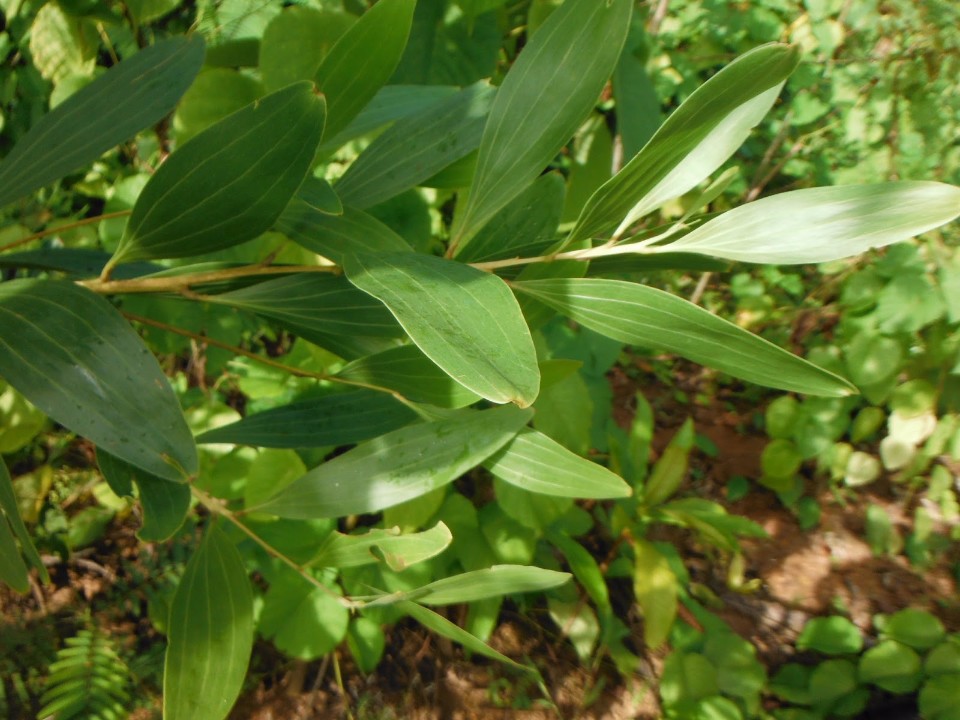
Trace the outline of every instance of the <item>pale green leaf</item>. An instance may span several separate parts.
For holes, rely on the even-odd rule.
[[[539,387],[539,370],[532,340],[515,299],[501,279],[466,265],[430,256],[409,253],[376,255],[365,253],[345,257],[344,269],[350,281],[362,290],[381,300],[394,315],[417,346],[437,365],[463,386],[483,397],[497,403],[513,402],[522,407],[530,405],[536,398]]]
[[[230,443],[272,448],[301,448],[345,445],[373,438],[412,422],[416,417],[414,412],[389,395],[368,390],[357,390],[304,400],[250,415],[236,422],[210,430],[198,436],[199,443]]]
[[[644,617],[644,642],[652,649],[659,647],[666,640],[676,616],[678,604],[679,583],[666,558],[650,543],[644,540],[634,540],[635,561],[634,578],[634,593]]]
[[[337,183],[336,190],[344,203],[362,209],[381,203],[427,180],[446,167],[467,155],[478,147],[486,118],[496,90],[486,82],[479,82],[460,91],[452,97],[429,107],[423,111],[397,121],[366,148]]]
[[[534,180],[567,142],[595,105],[602,89],[614,69],[628,30],[633,0],[567,0],[544,24],[523,49],[497,93],[481,142],[476,173],[465,206],[456,218],[452,247],[455,252],[522,190]]]
[[[482,411],[461,410],[443,419],[400,429],[359,445],[352,450],[324,463],[293,483],[257,510],[289,518],[313,519],[376,512],[420,496],[449,483],[478,464],[509,441],[530,418],[533,413],[511,406]]]
[[[198,470],[195,444],[173,391],[153,356],[133,329],[106,300],[72,283],[48,280],[17,280],[0,283],[0,374],[32,403],[50,417],[118,457],[164,479],[180,482]]]
[[[383,529],[371,529],[364,533],[355,535],[332,532],[309,565],[321,567],[347,568],[383,562],[393,571],[400,572],[415,564],[432,558],[445,550],[452,541],[452,536],[445,523],[439,522],[432,528],[422,532],[403,534],[398,527]]]
[[[221,119],[253,102],[264,93],[263,86],[257,79],[232,68],[207,67],[201,71],[183,97],[174,114],[172,124],[178,143],[182,144]]]
[[[342,12],[322,11],[309,6],[293,5],[285,8],[271,20],[264,31],[260,42],[259,63],[260,72],[268,91],[274,91],[298,81],[313,79],[323,59],[337,41],[354,23],[356,18],[348,13]]]
[[[843,396],[855,392],[855,388],[844,379],[812,364],[687,301],[660,290],[629,282],[600,279],[556,279],[513,283],[516,290],[526,293],[591,329],[621,342],[669,351],[751,382],[786,390],[818,395]]]
[[[189,39],[180,37],[164,40],[123,61],[73,95],[39,120],[0,164],[0,207],[5,205],[93,161],[106,151],[160,120],[169,112],[184,93],[199,70],[203,59],[204,43],[198,34]]]
[[[387,81],[399,63],[410,31],[416,0],[381,0],[359,18],[333,46],[322,62],[316,75],[317,83],[328,103],[329,113],[326,136],[331,138],[348,126]]]
[[[221,720],[227,716],[242,688],[252,649],[254,634],[252,592],[242,558],[234,545],[221,530],[214,526],[207,529],[202,543],[188,564],[172,601],[164,673],[163,720]]]
[[[410,595],[419,603],[430,605],[443,605],[474,602],[478,600],[505,595],[532,592],[541,592],[562,585],[571,578],[571,574],[525,565],[495,565],[489,568],[478,570],[447,577],[411,591]]]
[[[541,433],[526,427],[503,448],[485,461],[484,466],[495,475],[505,481],[530,492],[561,497],[602,499],[628,497],[632,490],[622,479],[605,468],[573,453]]]
[[[949,222],[960,216],[960,188],[936,182],[904,181],[869,185],[814,188],[788,192],[759,200],[733,209],[711,220],[663,248],[670,251],[691,252],[745,262],[777,264],[819,263],[857,255],[870,249],[905,240]]]
[[[307,82],[289,86],[249,105],[214,124],[173,153],[147,183],[138,198],[112,263],[137,259],[181,257],[200,254],[230,247],[254,238],[272,226],[304,180],[323,131],[325,109],[323,100]]]
[[[799,61],[799,52],[792,46],[771,44],[750,51],[723,69],[697,90],[673,113],[644,147],[620,172],[601,187],[589,200],[566,244],[602,235],[615,227],[617,236],[636,220],[668,201],[690,191],[723,164],[738,148],[771,107],[785,81]]]

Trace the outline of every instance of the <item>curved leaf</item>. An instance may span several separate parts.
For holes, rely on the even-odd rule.
[[[775,264],[819,263],[843,258],[910,238],[949,222],[960,216],[960,188],[937,182],[904,181],[867,185],[814,188],[787,192],[740,206],[722,214],[668,245],[649,249],[655,251],[699,253],[739,261]]]
[[[198,33],[189,38],[177,37],[164,40],[124,60],[70,97],[38,121],[0,164],[0,206],[5,205],[95,160],[106,151],[160,120],[171,111],[200,70],[204,54],[204,42]]]
[[[335,567],[340,569],[384,562],[393,571],[400,572],[415,564],[432,558],[445,550],[452,541],[452,534],[444,523],[438,522],[432,529],[415,533],[401,533],[399,528],[371,529],[364,533],[355,535],[333,532],[322,545],[317,555],[309,564],[316,567]]]
[[[376,255],[365,253],[346,256],[343,267],[349,280],[359,288],[382,301],[394,315],[417,346],[436,364],[464,387],[493,402],[513,402],[522,407],[529,406],[536,398],[539,387],[539,371],[532,339],[516,301],[503,281],[497,277],[460,263],[412,253]]]
[[[221,720],[226,717],[241,690],[252,650],[254,632],[252,591],[241,556],[231,541],[216,526],[208,527],[200,547],[189,562],[172,601],[168,625],[169,629],[164,671],[163,720]]]
[[[137,200],[111,265],[136,259],[183,257],[211,252],[250,240],[270,228],[290,201],[307,174],[324,128],[324,99],[315,95],[309,82],[295,84],[252,103],[206,129],[173,153],[149,180]]]
[[[473,602],[487,598],[519,593],[543,591],[564,584],[571,578],[571,574],[525,565],[495,565],[489,568],[450,576],[416,589],[407,593],[419,603],[429,605],[442,605]]]
[[[7,557],[11,558],[22,555],[29,567],[36,569],[44,583],[50,582],[48,572],[33,544],[32,539],[20,515],[17,500],[9,473],[4,462],[0,459],[0,523],[4,522],[2,516],[6,515],[6,520],[20,546],[19,552],[12,553]],[[21,592],[25,592],[27,588],[24,588]]]
[[[452,252],[457,251],[489,220],[535,179],[570,138],[596,103],[603,87],[615,67],[627,34],[633,4],[632,0],[567,0],[547,20],[522,51],[499,89],[481,140],[476,173],[463,211],[456,217]]]
[[[478,464],[509,441],[532,416],[532,411],[506,406],[484,411],[462,410],[444,419],[403,428],[362,444],[312,470],[256,509],[282,517],[308,519],[376,512],[420,496],[449,483]]]
[[[47,280],[15,280],[0,284],[0,374],[24,396],[50,417],[114,455],[165,480],[181,481],[197,471],[198,463],[194,442],[174,393],[153,356],[130,326],[106,300],[72,283]]]
[[[515,282],[514,287],[564,314],[588,328],[621,342],[670,351],[694,361],[761,385],[810,394],[833,396],[845,396],[856,392],[854,386],[844,379],[812,364],[687,301],[662,291],[631,282],[600,279],[557,279]]]

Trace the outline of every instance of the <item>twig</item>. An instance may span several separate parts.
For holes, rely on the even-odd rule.
[[[58,226],[54,228],[49,228],[8,243],[0,247],[0,253],[44,237],[73,229],[105,220],[130,215],[132,210],[122,210],[79,220],[72,223]]]
[[[236,268],[187,274],[173,277],[150,277],[126,280],[111,280],[103,278],[82,281],[78,283],[94,292],[105,294],[123,294],[172,292],[179,293],[195,285],[254,276],[314,272],[338,273],[340,269],[333,266],[297,265],[264,266],[260,263]]]

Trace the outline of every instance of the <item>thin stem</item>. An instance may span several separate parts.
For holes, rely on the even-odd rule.
[[[105,220],[120,217],[131,215],[132,210],[122,210],[79,220],[74,222],[52,228],[49,228],[0,246],[0,253],[28,243],[35,240],[54,234],[66,231]]]
[[[169,277],[150,277],[126,280],[111,280],[102,278],[83,281],[78,283],[94,292],[105,294],[119,293],[124,294],[170,292],[178,293],[194,285],[253,276],[315,272],[337,273],[341,271],[334,266],[307,265],[267,266],[257,264],[228,269],[195,273]]]
[[[337,593],[316,578],[303,567],[285,555],[265,541],[244,524],[240,520],[235,514],[226,507],[225,502],[191,485],[191,492],[198,501],[211,512],[227,520],[256,543],[271,556],[285,564],[318,589],[333,598],[340,604],[349,609],[354,609],[362,605]]]

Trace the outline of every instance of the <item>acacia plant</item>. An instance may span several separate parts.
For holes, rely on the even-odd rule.
[[[571,579],[555,558],[562,556],[583,584],[597,566],[565,529],[575,498],[624,498],[636,489],[610,470],[576,454],[531,425],[540,394],[576,368],[537,349],[534,332],[557,313],[618,342],[668,351],[750,382],[799,393],[839,397],[856,390],[846,381],[674,295],[629,280],[632,272],[693,264],[698,256],[747,263],[813,263],[851,256],[934,228],[960,215],[960,188],[928,181],[796,190],[765,198],[715,216],[702,212],[719,190],[708,182],[770,109],[799,59],[797,48],[773,43],[745,53],[687,98],[625,166],[590,197],[576,221],[559,228],[566,183],[558,172],[544,172],[595,106],[622,53],[634,0],[566,0],[534,33],[498,86],[483,81],[439,95],[414,85],[386,85],[402,57],[416,0],[380,0],[345,31],[306,80],[283,77],[273,89],[175,148],[141,190],[111,256],[54,247],[17,254],[13,242],[0,249],[10,276],[0,283],[0,376],[51,419],[96,445],[100,471],[117,495],[139,497],[145,522],[141,539],[163,541],[180,528],[194,502],[206,508],[203,531],[169,609],[163,717],[211,720],[225,717],[241,690],[256,631],[295,657],[318,657],[347,640],[362,666],[375,666],[383,641],[380,625],[406,615],[484,655],[516,665],[470,633],[429,608],[459,602],[495,612],[502,595],[551,590]],[[0,205],[8,205],[94,162],[101,154],[153,126],[172,110],[204,64],[204,40],[197,34],[162,40],[125,58],[42,117],[0,164]],[[197,305],[212,317],[225,309],[290,332],[320,351],[292,363],[239,347],[226,349],[317,384],[309,396],[200,433],[190,428],[171,384],[137,329],[158,328],[204,341],[204,334],[150,317],[152,308],[173,302]],[[512,526],[502,512],[479,512],[452,484],[473,468],[505,492],[521,492],[534,512],[553,516],[557,552],[506,553],[492,547],[487,529],[497,522],[509,539]],[[457,191],[452,217],[429,246],[415,248],[367,210],[443,175]],[[28,588],[28,567],[46,574],[18,512],[5,465],[0,480],[0,577],[20,592]],[[229,462],[229,447],[325,448],[312,467],[291,475]],[[270,230],[316,255],[296,265],[273,250],[252,263],[232,263],[230,251]],[[331,186],[325,160],[344,142],[388,125]],[[665,203],[701,189],[684,218],[659,228],[643,222]],[[638,589],[664,564],[653,546],[637,537]],[[268,584],[255,623],[252,570]],[[374,528],[351,534],[338,521],[359,516]]]

